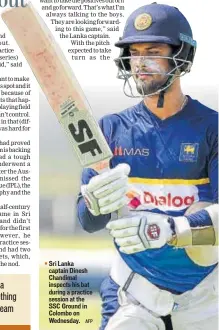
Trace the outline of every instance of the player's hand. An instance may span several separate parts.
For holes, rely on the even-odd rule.
[[[81,191],[84,198],[86,204],[89,210],[93,215],[97,216],[101,214],[109,214],[123,207],[127,202],[126,192],[128,191],[128,177],[130,170],[129,164],[121,164],[112,169],[107,171],[92,178],[88,184],[81,187]]]
[[[110,234],[115,238],[115,241],[119,247],[119,250],[124,253],[129,254],[135,253],[143,251],[147,249],[160,248],[170,241],[173,236],[173,232],[171,228],[171,225],[168,221],[168,216],[165,215],[147,212],[141,212],[140,214],[131,217],[123,218],[113,221],[109,222],[106,227],[106,228],[110,230]]]

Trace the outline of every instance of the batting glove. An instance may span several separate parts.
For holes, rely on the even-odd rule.
[[[173,235],[173,230],[171,229],[171,225],[168,221],[168,217],[164,215],[147,212],[143,212],[138,215],[132,217],[126,218],[122,218],[108,223],[106,228],[110,230],[110,234],[114,237],[115,241],[119,247],[119,250],[124,253],[129,254],[140,252],[149,249],[160,248],[172,239]]]
[[[107,171],[92,178],[88,184],[81,187],[81,191],[84,198],[86,204],[90,212],[95,216],[102,214],[109,214],[123,207],[127,202],[126,192],[128,191],[128,176],[130,172],[130,168],[128,164],[120,164],[114,168]]]

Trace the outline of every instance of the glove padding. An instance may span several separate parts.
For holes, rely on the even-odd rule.
[[[115,241],[119,247],[119,250],[124,253],[129,254],[135,253],[143,251],[147,249],[160,248],[170,241],[173,236],[173,230],[171,229],[171,225],[168,221],[169,217],[161,214],[152,213],[148,212],[141,212],[140,214],[132,217],[117,219],[119,220],[112,221],[107,224],[106,228],[110,230],[110,234],[115,238]]]
[[[128,177],[130,170],[129,164],[120,164],[114,168],[107,171],[92,178],[88,184],[81,187],[81,191],[84,198],[86,204],[90,212],[95,216],[102,214],[109,214],[123,207],[127,203],[127,199],[126,194],[128,190]]]

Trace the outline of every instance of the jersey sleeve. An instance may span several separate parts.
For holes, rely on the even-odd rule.
[[[208,141],[210,152],[209,151],[208,168],[208,174],[210,181],[212,192],[213,197],[213,201],[214,203],[218,203],[218,133],[217,120],[216,118],[216,122],[213,126],[211,130],[208,134]]]
[[[110,214],[104,215],[95,216],[90,213],[86,205],[83,197],[80,192],[78,197],[77,204],[77,215],[80,223],[83,229],[88,232],[91,233],[105,228],[106,225],[109,221],[111,216]],[[95,170],[88,168],[87,168],[83,170],[82,175],[81,181],[82,185],[87,184],[89,183],[90,179],[98,174]],[[99,125],[105,137],[107,142],[109,143],[110,136],[109,131],[109,125],[107,125],[106,120],[102,119],[101,119],[99,123]]]
[[[208,141],[209,150],[208,165],[208,176],[210,180],[211,190],[212,188],[213,203],[218,203],[218,130],[217,126],[215,124],[211,125],[208,131],[208,137],[207,135]],[[211,218],[209,214],[206,210],[201,210],[193,214],[186,216],[192,228],[197,228],[209,226],[212,226],[212,222]],[[217,123],[217,118],[216,121]]]

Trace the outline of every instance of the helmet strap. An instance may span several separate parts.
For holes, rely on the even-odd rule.
[[[164,100],[165,94],[167,91],[171,86],[174,80],[174,76],[170,77],[169,77],[165,84],[162,86],[162,90],[160,92],[158,97],[157,108],[163,108],[164,104]]]
[[[157,104],[157,108],[163,108],[164,104],[164,98],[166,90],[164,90],[160,92],[159,95]]]

